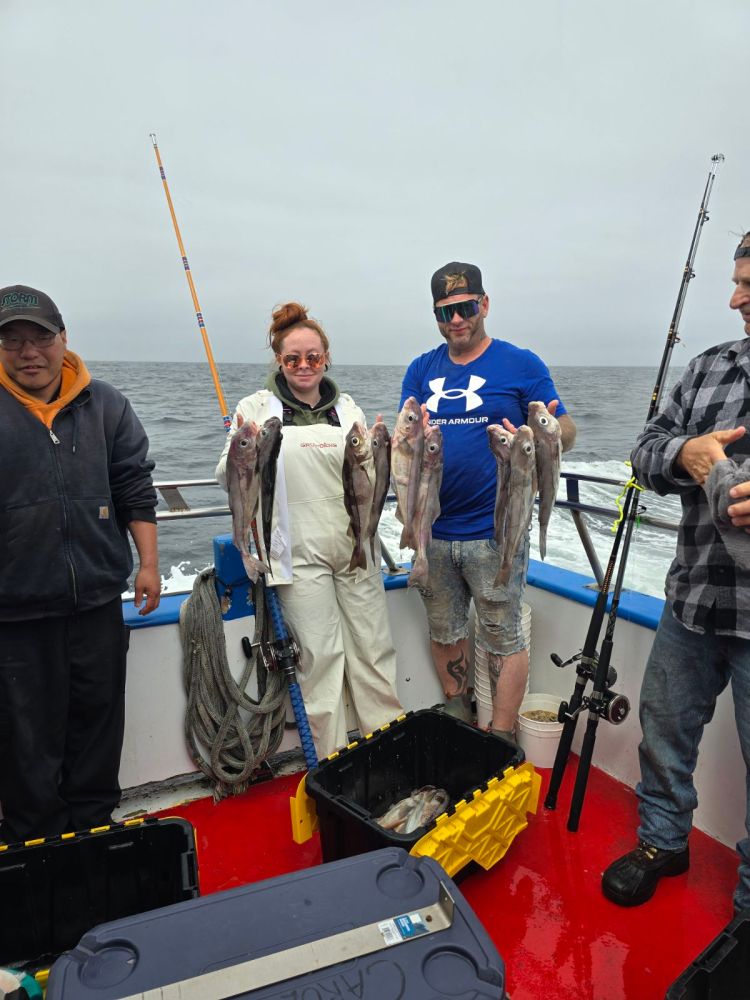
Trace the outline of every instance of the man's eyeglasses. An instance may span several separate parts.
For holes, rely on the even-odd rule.
[[[454,314],[457,313],[463,319],[469,319],[479,314],[481,298],[458,302],[447,305],[434,307],[434,313],[438,323],[446,324],[451,322]]]
[[[0,330],[0,348],[9,351],[19,351],[26,341],[36,348],[46,348],[52,345],[57,335],[57,334],[50,331],[43,331],[41,330],[32,336],[22,336],[12,333],[4,334]]]
[[[326,361],[325,354],[314,352],[310,352],[305,355],[304,360],[309,368],[316,371],[323,367]],[[295,370],[299,368],[303,361],[302,355],[291,353],[281,356],[282,365],[289,370]]]

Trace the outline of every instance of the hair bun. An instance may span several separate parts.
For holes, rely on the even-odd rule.
[[[307,309],[298,302],[287,302],[277,307],[272,314],[272,322],[270,332],[271,335],[281,332],[288,328],[308,319]]]

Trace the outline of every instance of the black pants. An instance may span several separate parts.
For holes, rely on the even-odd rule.
[[[124,729],[125,668],[129,631],[123,622],[121,602],[118,598],[101,607],[67,617],[15,622],[0,622],[0,802],[3,814],[2,837],[5,841],[45,837],[108,823],[120,796],[118,776]]]

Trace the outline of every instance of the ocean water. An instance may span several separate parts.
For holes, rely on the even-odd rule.
[[[148,432],[157,481],[211,479],[226,436],[211,376],[206,364],[176,363],[89,362],[92,374],[113,384],[127,395]],[[563,457],[563,470],[626,481],[630,473],[626,463],[635,439],[644,424],[657,370],[639,367],[569,367],[551,368],[560,396],[579,427],[575,448]],[[166,592],[190,589],[195,574],[212,562],[212,537],[232,530],[229,515],[160,523],[159,537],[161,570]],[[404,367],[384,366],[335,366],[331,373],[343,391],[349,392],[363,409],[370,424],[379,412],[393,429]],[[657,596],[663,595],[664,576],[675,551],[676,533],[643,525],[635,530],[627,564],[624,586]],[[570,513],[557,508],[548,529],[547,561],[567,569],[591,573]],[[606,566],[614,537],[611,529],[617,514],[617,487],[581,483],[581,500],[608,509],[608,515],[584,515],[601,564]],[[239,399],[263,386],[268,370],[264,365],[222,364],[219,372],[230,415]],[[397,549],[401,528],[388,504],[381,520],[381,537],[395,559],[408,559],[411,553]],[[679,519],[679,503],[675,497],[661,498],[649,493],[641,499],[648,513],[675,522]],[[225,494],[216,487],[190,488],[183,493],[191,506],[217,506],[226,502]],[[532,557],[539,558],[536,525],[532,524]],[[667,380],[667,388],[677,381],[680,372],[674,368]]]

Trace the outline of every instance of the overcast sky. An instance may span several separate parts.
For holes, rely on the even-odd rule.
[[[736,234],[750,227],[750,146],[746,81],[750,10],[749,0],[560,0],[463,2],[436,0],[319,0],[0,0],[3,55],[0,64],[2,219],[0,284],[27,283],[51,293],[66,320],[71,347],[88,359],[203,360],[203,350],[148,132],[155,130],[216,360],[265,362],[264,338],[273,304],[293,297],[305,302],[329,333],[336,362],[403,364],[439,342],[428,286],[432,271],[452,258],[480,264],[491,303],[487,332],[535,350],[550,364],[659,364],[713,153],[727,155],[717,178],[684,313],[678,365],[711,343],[743,336],[740,321],[727,308]]]

